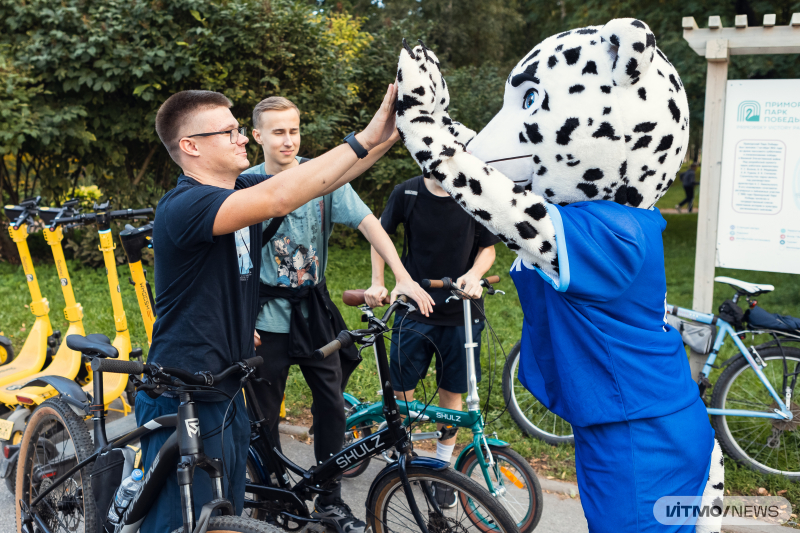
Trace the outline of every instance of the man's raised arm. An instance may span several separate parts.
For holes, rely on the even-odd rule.
[[[348,172],[359,160],[354,151],[349,145],[343,144],[304,164],[282,172],[258,185],[234,192],[223,203],[216,216],[213,229],[213,235],[224,235],[271,218],[286,215],[311,200],[344,185],[361,173]],[[381,106],[365,130],[355,136],[357,140],[367,151],[386,143],[396,131],[394,105],[397,92],[396,85],[392,84],[388,88]]]

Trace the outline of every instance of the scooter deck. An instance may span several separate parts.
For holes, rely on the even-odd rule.
[[[29,398],[38,405],[48,398],[57,394],[56,390],[49,385],[24,387],[25,384],[43,376],[59,376],[74,380],[80,370],[81,360],[81,353],[71,349],[67,346],[66,342],[62,342],[51,364],[42,371],[6,385],[0,387],[0,404],[13,405],[21,403],[16,399],[18,394]],[[65,336],[76,334],[85,335],[83,325],[79,323],[72,323],[68,329]]]
[[[14,360],[7,364],[0,367],[0,387],[18,381],[34,374],[40,371],[44,365],[46,358],[46,350],[41,349],[42,346],[47,346],[48,335],[51,330],[48,322],[37,318],[32,327],[30,333],[20,353]]]

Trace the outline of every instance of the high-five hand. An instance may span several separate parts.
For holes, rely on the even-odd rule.
[[[376,113],[367,127],[360,133],[356,135],[356,138],[363,147],[368,150],[383,143],[388,140],[394,135],[396,130],[395,121],[395,103],[397,96],[397,86],[394,84],[390,84],[379,109]]]

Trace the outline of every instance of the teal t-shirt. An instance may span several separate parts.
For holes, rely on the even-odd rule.
[[[324,276],[328,255],[328,241],[334,224],[339,223],[355,229],[371,211],[363,202],[350,185],[346,184],[326,196],[316,198],[300,207],[286,216],[274,237],[267,243],[263,243],[260,282],[274,286],[296,288],[305,285],[316,285]],[[291,310],[288,300],[276,299],[264,305],[257,316],[256,329],[277,333],[288,333]],[[266,174],[263,163],[247,170],[243,174]],[[307,307],[303,304],[303,312],[307,317]],[[270,219],[263,223],[263,229],[270,223]]]

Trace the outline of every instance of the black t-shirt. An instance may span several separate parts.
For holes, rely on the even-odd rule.
[[[399,224],[403,222],[408,240],[408,250],[404,265],[413,279],[418,282],[423,279],[438,279],[449,277],[454,281],[473,267],[470,256],[475,242],[475,234],[478,223],[470,216],[449,196],[436,196],[429,191],[421,178],[411,178],[419,180],[415,202],[408,221],[404,220],[406,187],[410,181],[397,186],[391,194],[381,218],[382,227],[391,235],[395,232]],[[411,314],[408,318],[427,324],[452,326],[463,325],[463,309],[461,300],[444,304],[451,292],[441,289],[428,289],[436,304],[431,315],[426,317],[418,313]],[[482,226],[477,247],[489,247],[500,240],[488,230]],[[479,318],[479,314],[473,311],[473,318]]]
[[[254,356],[254,332],[258,306],[258,290],[261,255],[261,223],[221,236],[213,236],[213,225],[220,206],[235,191],[202,184],[182,174],[175,188],[165,194],[159,202],[154,223],[153,237],[155,261],[156,306],[157,318],[153,328],[153,340],[147,361],[165,366],[179,367],[191,372],[202,371],[217,373],[239,361]],[[236,189],[248,188],[262,181],[264,176],[250,175],[237,179]],[[231,395],[238,388],[238,377],[233,377],[215,386]],[[212,399],[221,400],[220,394]]]

